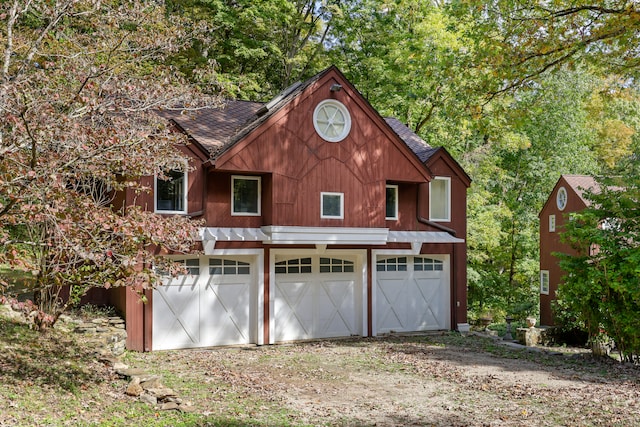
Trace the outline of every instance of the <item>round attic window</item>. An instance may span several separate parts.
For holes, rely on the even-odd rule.
[[[351,121],[350,115],[345,105],[335,100],[328,99],[319,103],[315,109],[313,116],[313,121],[316,132],[325,140],[329,142],[338,142],[344,139],[350,133]]]
[[[558,190],[556,197],[556,201],[558,209],[562,211],[563,210],[564,210],[567,204],[567,192],[565,188],[566,187],[560,187]]]

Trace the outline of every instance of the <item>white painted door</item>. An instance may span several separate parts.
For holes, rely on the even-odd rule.
[[[175,278],[154,290],[153,297],[153,307],[152,346],[154,350],[202,347],[251,343],[256,341],[256,323],[257,293],[253,258],[239,256],[235,257],[207,257],[185,259],[189,274]]]
[[[357,272],[360,267],[355,256],[341,255],[320,257],[315,255],[306,257],[277,256],[274,268],[275,278],[274,307],[273,319],[274,323],[274,338],[276,342],[285,341],[357,335],[362,333],[361,311],[362,313],[361,288]]]
[[[376,268],[376,314],[375,319],[377,333],[441,330],[450,329],[450,306],[449,265],[447,257],[435,255],[423,255],[419,256],[378,257]]]

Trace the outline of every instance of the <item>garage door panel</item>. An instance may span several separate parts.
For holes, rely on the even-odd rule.
[[[277,319],[276,338],[277,341],[284,341],[298,339],[307,339],[312,337],[313,315],[313,298],[310,283],[302,281],[293,281],[291,282],[280,282],[276,284],[276,298],[274,302],[274,318]]]
[[[406,304],[407,296],[404,287],[405,280],[399,279],[388,279],[378,277],[378,293],[376,302],[378,322],[378,330],[383,333],[402,330],[406,330],[406,312],[400,308]]]
[[[376,296],[376,326],[379,333],[435,330],[448,329],[450,304],[449,295],[449,277],[445,262],[425,256],[418,257],[380,258],[377,263]],[[403,269],[406,262],[407,269]]]
[[[318,311],[319,337],[344,336],[352,335],[356,333],[355,322],[355,314],[354,284],[353,280],[342,280],[338,281],[324,281],[318,289]]]
[[[172,280],[169,286],[160,287],[153,293],[153,349],[175,349],[251,343],[255,342],[256,310],[256,297],[255,274],[250,273],[254,268],[251,257],[244,256],[237,257],[202,257],[198,259],[193,258],[183,261],[191,274],[185,275]]]
[[[202,309],[204,317],[210,319],[204,326],[207,331],[207,345],[225,345],[249,342],[251,326],[251,284],[245,282],[217,283],[213,282],[206,285]]]
[[[165,285],[157,287],[154,293],[154,311],[165,315],[154,316],[154,340],[153,347],[160,350],[178,348],[174,345],[179,345],[183,348],[197,347],[200,342],[200,334],[199,321],[200,313],[198,296],[194,297],[194,290],[198,286],[194,285]]]
[[[355,257],[319,256],[315,255],[296,259],[276,255],[275,271],[274,320],[274,341],[282,341],[347,336],[362,333],[359,318],[361,308],[356,290],[359,285],[356,273]]]

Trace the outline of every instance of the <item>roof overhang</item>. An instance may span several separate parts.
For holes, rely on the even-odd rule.
[[[317,246],[336,245],[385,245],[389,243],[410,243],[414,252],[418,254],[423,243],[464,243],[464,239],[457,238],[446,232],[416,231],[391,231],[386,228],[315,227],[282,226],[264,226],[260,228],[234,228],[206,227],[200,229],[200,238],[203,243],[205,254],[209,255],[213,253],[217,241],[256,241],[264,244],[287,245],[312,244]]]

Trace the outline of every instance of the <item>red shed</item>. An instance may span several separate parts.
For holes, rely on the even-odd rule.
[[[552,254],[555,253],[575,254],[574,250],[568,245],[561,243],[559,234],[563,229],[564,225],[569,219],[569,213],[580,211],[589,206],[589,201],[584,198],[584,192],[595,189],[597,184],[593,177],[581,175],[562,175],[555,186],[539,215],[540,221],[540,309],[541,325],[554,326],[554,318],[552,308],[552,302],[555,298],[556,292],[564,274],[559,265],[559,259]]]
[[[382,333],[467,328],[466,255],[466,192],[471,180],[444,148],[432,148],[398,120],[382,118],[337,68],[331,67],[305,82],[294,85],[266,104],[242,101],[226,101],[224,108],[180,114],[163,113],[194,142],[187,148],[193,170],[187,173],[172,171],[172,181],[149,180],[155,193],[136,201],[162,215],[186,215],[203,218],[207,225],[201,229],[203,255],[180,256],[190,273],[172,280],[148,294],[148,303],[142,306],[132,293],[123,293],[118,305],[125,309],[130,349],[149,350],[240,344],[268,344],[285,341],[350,336],[374,336]]]

